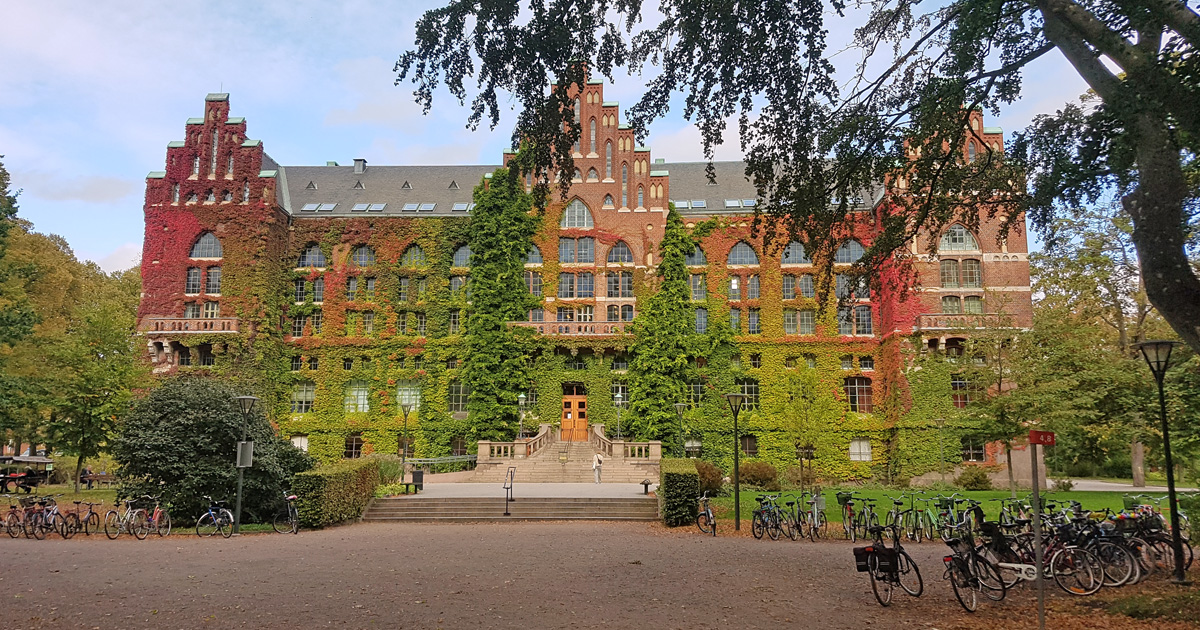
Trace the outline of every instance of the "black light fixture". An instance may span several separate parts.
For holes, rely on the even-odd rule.
[[[411,402],[406,401],[400,404],[403,415],[403,440],[401,453],[402,459],[402,470],[401,483],[405,483],[406,471],[406,459],[409,448],[408,427],[408,418],[413,406]]]
[[[739,475],[740,455],[740,444],[738,426],[738,416],[746,397],[742,392],[731,392],[723,395],[728,402],[733,416],[734,468],[733,472],[735,507],[735,531],[740,531],[740,479]]]
[[[1172,582],[1179,585],[1187,585],[1191,583],[1185,578],[1185,566],[1180,519],[1176,495],[1176,491],[1164,390],[1164,379],[1169,366],[1170,357],[1174,347],[1181,344],[1175,341],[1165,340],[1152,340],[1135,344],[1142,354],[1156,381],[1158,389],[1163,442],[1164,464],[1166,469],[1174,561],[1174,575]]]
[[[253,442],[248,441],[248,427],[249,419],[259,399],[249,395],[235,397],[243,417],[242,430],[242,438],[237,446],[235,466],[238,472],[233,529],[233,535],[240,535],[240,522],[245,468],[252,466],[253,448]]]
[[[524,438],[523,423],[523,419],[526,407],[527,395],[523,392],[518,395],[518,405],[519,427],[517,435],[518,440]]]

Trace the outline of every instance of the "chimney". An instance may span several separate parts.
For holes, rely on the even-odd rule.
[[[355,158],[354,161],[354,174],[361,174],[365,172],[366,168],[366,160],[362,158]]]

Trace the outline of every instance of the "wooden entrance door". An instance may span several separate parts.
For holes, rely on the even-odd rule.
[[[586,442],[588,438],[587,404],[585,395],[564,395],[561,421],[562,435],[562,440],[569,442]]]

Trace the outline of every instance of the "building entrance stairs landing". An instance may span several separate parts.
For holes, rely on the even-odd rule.
[[[480,442],[476,471],[470,481],[482,483],[503,483],[510,467],[515,468],[516,483],[594,483],[593,459],[599,452],[604,459],[601,471],[602,483],[638,484],[647,479],[657,484],[662,445],[658,442],[635,443],[608,439],[603,432],[603,425],[591,425],[587,441],[562,441],[558,430],[544,423],[535,437],[529,440],[509,443]]]

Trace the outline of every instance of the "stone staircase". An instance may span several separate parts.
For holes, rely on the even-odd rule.
[[[505,516],[505,501],[503,497],[474,498],[470,497],[426,497],[417,495],[413,496],[373,499],[361,518],[365,522],[475,522],[549,520],[653,521],[658,519],[657,497],[585,498],[557,497],[517,498],[508,504],[509,516]]]
[[[597,449],[591,442],[553,442],[529,457],[492,460],[479,463],[470,481],[485,483],[503,483],[509,467],[516,467],[515,478],[517,483],[594,483],[592,462]],[[658,483],[658,461],[625,459],[606,455],[602,471],[602,483],[641,483],[645,478]]]

